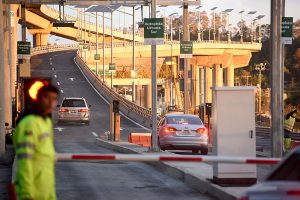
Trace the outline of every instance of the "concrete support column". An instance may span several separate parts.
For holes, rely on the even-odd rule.
[[[152,108],[152,98],[151,94],[152,96],[152,91],[151,84],[147,85],[145,85],[145,93],[144,91],[145,95],[145,107],[148,108]]]
[[[234,85],[234,66],[229,66],[226,70],[226,86],[233,87]]]
[[[200,68],[197,66],[195,69],[195,82],[194,82],[196,94],[195,92],[195,106],[201,105],[200,104],[201,93],[200,84]]]
[[[219,87],[223,86],[223,70],[220,65],[214,65],[213,70],[213,87]]]
[[[213,74],[212,70],[213,72],[212,68],[208,67],[206,67],[206,90],[207,92],[206,103],[212,103],[212,89],[211,89],[213,85]]]
[[[205,73],[204,72],[204,68],[202,67],[200,68],[199,69],[199,94],[200,92],[199,99],[199,105],[203,104],[204,102],[204,91],[205,93],[204,84],[205,86],[204,81],[205,76],[204,78]]]
[[[36,47],[43,46],[47,46],[48,44],[48,38],[49,34],[43,33],[37,33],[33,34],[33,46]]]
[[[212,70],[212,86],[215,87],[216,86],[217,78],[216,79],[217,75],[217,72],[216,65],[213,65]]]
[[[170,82],[169,79],[165,85],[164,91],[165,95],[164,98],[165,102],[164,103],[165,107],[169,106],[170,104],[170,86],[169,82]]]
[[[222,69],[221,65],[217,65],[216,68],[217,66],[217,82],[216,83],[218,87],[222,87],[223,85],[223,67]]]
[[[136,89],[135,98],[136,101],[135,101],[137,105],[142,106],[142,97],[141,99],[142,95],[141,97],[142,93],[142,85],[136,85]]]

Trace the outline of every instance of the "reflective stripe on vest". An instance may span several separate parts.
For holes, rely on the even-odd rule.
[[[290,117],[290,118],[284,121],[284,129],[288,131],[292,132],[296,119],[294,117]]]

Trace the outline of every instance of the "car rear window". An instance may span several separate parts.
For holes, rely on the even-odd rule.
[[[62,107],[86,107],[84,100],[78,99],[65,99],[62,104]]]
[[[167,124],[188,124],[199,125],[203,125],[203,124],[200,118],[196,117],[188,116],[169,116],[171,117],[167,117]]]

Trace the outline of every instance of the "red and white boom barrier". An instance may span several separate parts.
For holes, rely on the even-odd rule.
[[[224,163],[247,164],[269,164],[271,165],[279,163],[282,160],[278,158],[255,158],[257,157],[249,158],[242,157],[222,156],[204,156],[192,155],[188,156],[174,155],[161,155],[157,154],[153,155],[153,154],[149,155],[135,154],[72,154],[60,153],[56,155],[57,161],[116,161],[123,161],[146,162],[170,161],[175,162],[213,162]]]

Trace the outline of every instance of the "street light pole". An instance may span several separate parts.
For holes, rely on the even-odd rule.
[[[103,54],[103,84],[105,81],[105,14],[103,11],[103,22],[102,24],[103,28],[102,26],[103,30],[103,38],[102,42]]]
[[[136,69],[135,62],[135,9],[133,5],[133,26],[132,24],[133,28],[133,37],[132,54],[132,63],[133,77],[131,77],[132,79],[132,102],[135,102],[136,90],[135,85],[136,71],[135,67]]]
[[[151,65],[152,71],[151,75],[152,85],[152,135],[151,150],[152,152],[156,152],[159,151],[158,146],[157,126],[157,76],[156,61],[157,57],[156,53],[156,44],[152,44],[154,45],[151,45]],[[156,1],[158,0],[152,0],[151,3],[151,18],[156,18]]]
[[[243,10],[239,12],[241,15],[241,23],[240,32],[241,30],[240,37],[240,42],[243,43],[243,27],[244,29],[243,20],[243,13],[246,11]]]
[[[259,98],[258,102],[259,100],[258,112],[261,113],[261,111],[262,105],[261,107],[262,101],[262,90],[261,86],[262,82],[261,84],[262,80],[262,71],[264,71],[266,66],[266,63],[260,63],[258,66],[257,64],[255,68],[258,72],[259,70]]]
[[[111,10],[111,65],[113,65],[113,42],[114,38],[113,31],[113,10]],[[113,72],[111,72],[111,87],[113,90]]]
[[[201,6],[199,6],[199,10],[198,13],[199,11],[198,16],[198,41],[201,41],[201,11],[200,10]]]
[[[169,15],[170,19],[170,40],[172,43],[173,39],[173,16],[175,15],[179,15],[177,14],[179,13],[175,12]]]
[[[217,7],[215,7],[211,9],[213,12],[213,41],[217,40],[216,39],[216,14],[215,9],[216,11]]]
[[[170,19],[170,40],[172,43],[173,39],[173,16],[171,16]]]
[[[281,42],[281,23],[283,14],[282,11],[283,0],[271,0],[271,23],[272,29],[271,33],[272,65],[272,77],[271,102],[272,124],[272,157],[282,157],[283,155],[283,95],[283,77],[282,54],[282,50],[283,50]]]
[[[188,82],[189,76],[188,78],[189,66],[189,59],[187,58],[183,58],[184,64],[184,113],[187,114],[189,113],[189,97],[189,86]],[[183,3],[183,41],[189,41],[189,32],[188,15],[188,1],[186,0]]]
[[[98,12],[96,12],[96,55],[98,58]],[[95,59],[96,63],[96,75],[98,78],[98,60],[97,59],[99,58]]]

